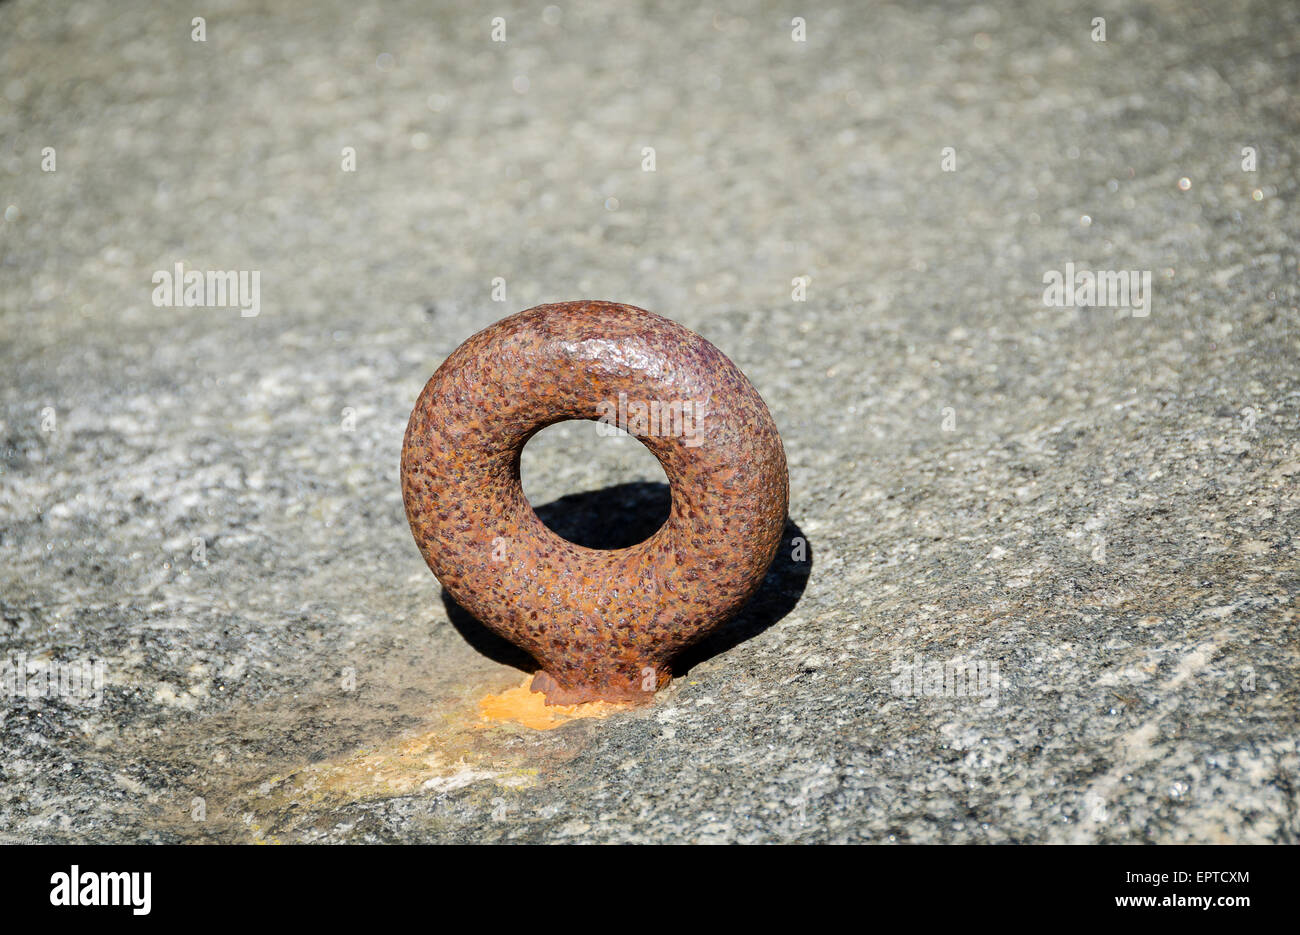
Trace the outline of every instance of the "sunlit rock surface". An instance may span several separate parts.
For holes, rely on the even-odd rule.
[[[494,44],[485,12],[450,16],[416,3],[283,5],[208,3],[205,42],[192,40],[194,9],[144,3],[0,5],[0,666],[67,678],[58,697],[0,697],[0,841],[1297,841],[1297,507],[1300,503],[1297,191],[1300,7],[1258,2],[1239,12],[1165,4],[1095,14],[1064,3],[800,6],[807,42],[793,42],[787,4],[739,15],[694,4],[494,6],[508,21],[507,42]],[[479,721],[479,699],[519,685],[525,663],[443,601],[406,528],[397,474],[403,427],[422,384],[454,346],[494,320],[537,303],[587,297],[630,302],[683,322],[730,355],[763,395],[783,435],[792,479],[790,540],[757,601],[730,630],[694,653],[652,707],[540,729]],[[659,469],[639,445],[570,424],[536,438],[523,459],[530,497],[556,528],[604,546],[649,534],[667,506]],[[1151,273],[1145,309],[1045,306],[1044,275],[1074,268]],[[258,310],[154,303],[155,274],[182,269],[259,272]],[[1105,43],[1092,40],[1091,16],[1107,15]]]

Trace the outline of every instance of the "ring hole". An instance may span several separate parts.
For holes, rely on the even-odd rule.
[[[628,435],[600,436],[595,421],[571,420],[545,427],[530,439],[520,456],[522,491],[543,523],[559,536],[579,546],[595,549],[628,548],[648,539],[667,521],[671,507],[671,493],[664,470],[652,453],[637,439]]]

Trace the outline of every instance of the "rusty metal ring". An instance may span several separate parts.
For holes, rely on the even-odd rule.
[[[495,632],[529,652],[542,667],[531,685],[552,703],[646,700],[669,680],[671,658],[732,616],[760,585],[781,541],[787,513],[788,475],[782,443],[766,405],[739,369],[711,343],[683,326],[637,307],[605,302],[581,301],[539,306],[513,315],[472,336],[447,358],[424,387],[411,415],[403,444],[401,478],[407,518],[428,566],[453,598]],[[519,470],[521,451],[531,436],[551,423],[582,418],[628,429],[659,459],[671,486],[670,518],[650,538],[627,549],[585,549],[560,537],[541,522],[523,494]]]

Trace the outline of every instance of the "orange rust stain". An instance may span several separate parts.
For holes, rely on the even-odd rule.
[[[632,705],[599,701],[570,705],[547,705],[545,693],[531,691],[529,687],[533,677],[529,675],[517,686],[498,694],[489,694],[479,701],[480,720],[476,727],[485,728],[504,722],[516,723],[537,730],[548,730],[556,728],[571,720],[586,718],[605,718],[612,714],[631,709]]]

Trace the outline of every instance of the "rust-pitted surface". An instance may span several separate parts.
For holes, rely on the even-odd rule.
[[[535,307],[500,321],[468,339],[443,362],[421,393],[409,421],[402,454],[403,499],[415,539],[429,566],[451,596],[492,630],[530,652],[542,667],[532,685],[554,703],[646,700],[669,680],[671,657],[733,615],[759,586],[780,542],[787,512],[788,478],[783,447],[772,418],[758,393],[734,364],[707,340],[672,321],[633,306],[581,300]],[[670,518],[652,537],[630,548],[594,551],[563,540],[539,520],[521,490],[519,456],[529,438],[545,426],[568,419],[600,419],[623,393],[630,402],[699,402],[705,407],[693,439],[679,435],[637,436],[659,458],[672,488]]]

